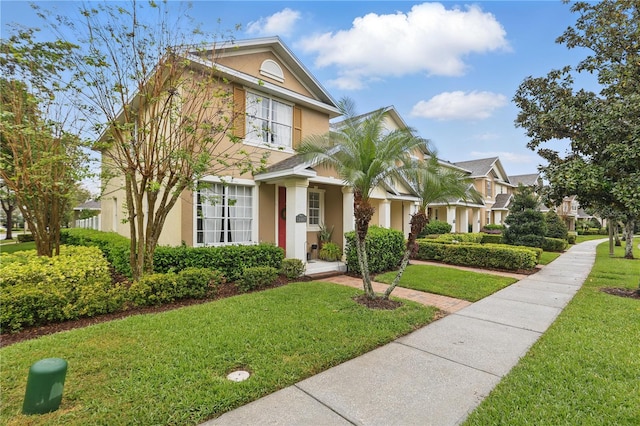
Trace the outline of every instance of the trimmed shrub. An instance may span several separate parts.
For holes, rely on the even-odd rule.
[[[399,265],[405,252],[405,243],[404,234],[400,231],[379,227],[374,225],[370,227],[366,239],[366,247],[368,260],[369,272],[373,274],[396,269]],[[346,256],[346,261],[348,270],[356,274],[361,274],[358,262],[357,252],[355,244],[355,231],[351,231],[344,234],[347,241]]]
[[[178,273],[180,282],[179,285],[178,298],[204,298],[212,296],[216,294],[220,284],[224,283],[225,279],[222,273],[216,270],[212,270],[207,268],[198,268],[190,267],[184,269]]]
[[[17,237],[17,241],[20,243],[28,242],[32,242],[35,241],[35,238],[33,234],[18,234]]]
[[[342,256],[342,252],[340,248],[336,243],[330,242],[325,242],[322,246],[318,254],[318,258],[322,260],[329,261],[335,261],[339,260]]]
[[[428,240],[422,239],[418,241],[418,249],[415,258],[423,260],[435,260],[447,263],[475,267],[502,269],[511,270],[532,269],[537,265],[538,260],[536,251],[526,248],[513,247],[502,245],[496,245],[486,244],[486,245],[466,243],[456,244],[439,243]]]
[[[278,270],[275,268],[266,266],[264,267],[250,267],[245,269],[240,279],[236,283],[237,286],[241,291],[246,292],[253,290],[262,288],[271,285],[276,282],[278,275]]]
[[[495,231],[495,230],[499,230],[501,231],[505,229],[505,226],[500,224],[487,224],[483,226],[483,229]]]
[[[423,238],[427,235],[436,235],[451,233],[452,225],[446,222],[437,220],[430,220],[423,230],[418,236],[418,238]]]
[[[62,245],[60,249],[60,255],[52,257],[38,256],[35,250],[22,251],[14,254],[2,254],[0,269],[0,304],[2,308],[0,315],[0,327],[4,330],[16,331],[28,326],[33,326],[107,313],[123,309],[126,291],[121,285],[112,285],[108,262],[97,247],[73,247]]]
[[[161,246],[157,248],[154,254],[154,271],[159,272],[180,271],[188,267],[209,268],[218,270],[230,281],[236,281],[242,276],[244,269],[249,267],[268,266],[280,270],[284,256],[284,250],[272,244],[263,243],[256,245],[245,245],[210,247],[191,247],[181,246],[175,247]]]
[[[484,244],[501,244],[503,243],[501,234],[483,234],[481,243]]]
[[[61,242],[65,244],[79,246],[94,246],[100,248],[109,262],[117,272],[131,278],[131,272],[129,255],[130,251],[130,239],[113,232],[105,232],[94,230],[78,228],[70,228],[61,231]]]
[[[559,238],[553,238],[545,237],[542,248],[544,251],[551,252],[561,252],[566,249],[568,245],[567,240]],[[575,236],[574,239],[575,242]]]
[[[131,284],[129,291],[129,295],[131,302],[137,306],[155,306],[172,302],[178,298],[179,290],[179,279],[178,274],[172,272],[170,273],[157,273],[145,275],[137,281]]]
[[[304,273],[305,267],[304,263],[299,259],[293,258],[289,258],[282,261],[282,265],[279,272],[287,278],[291,280],[299,278]]]
[[[483,238],[483,233],[467,233],[465,234],[447,234],[441,235],[435,240],[443,242],[451,242],[460,243],[464,242],[477,243],[481,243]]]
[[[574,245],[572,244],[576,244],[576,240],[577,236],[575,232],[570,232],[567,239],[568,243]]]

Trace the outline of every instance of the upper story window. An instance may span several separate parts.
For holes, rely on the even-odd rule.
[[[270,145],[279,148],[292,148],[292,142],[293,106],[277,99],[247,91],[246,94],[246,140],[249,142]]]
[[[492,182],[489,180],[487,180],[486,183],[486,196],[490,198],[491,196],[492,198]]]

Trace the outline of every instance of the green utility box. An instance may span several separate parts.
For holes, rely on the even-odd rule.
[[[22,410],[23,414],[41,414],[51,412],[57,410],[60,406],[67,369],[67,363],[64,359],[58,358],[47,358],[36,362],[30,367],[23,406]]]

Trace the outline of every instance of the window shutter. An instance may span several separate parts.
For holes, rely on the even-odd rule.
[[[294,105],[293,112],[293,141],[292,145],[295,149],[299,145],[302,139],[302,111],[300,107]]]
[[[234,114],[234,121],[233,132],[234,136],[241,138],[245,138],[246,127],[245,123],[246,107],[246,103],[245,90],[238,86],[234,86],[233,92]]]

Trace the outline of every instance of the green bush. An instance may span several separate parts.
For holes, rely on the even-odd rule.
[[[159,305],[186,298],[196,298],[200,299],[209,297],[215,294],[219,285],[224,282],[224,276],[218,271],[205,268],[197,268],[189,267],[179,272],[157,273],[146,275],[131,285],[129,289],[129,299],[135,306],[144,306]]]
[[[109,262],[117,272],[128,277],[132,276],[131,272],[129,255],[130,251],[130,239],[113,232],[105,232],[94,230],[78,228],[70,228],[61,231],[61,242],[65,244],[79,246],[96,246],[102,251]]]
[[[340,248],[336,243],[330,242],[325,242],[320,250],[318,254],[319,259],[327,261],[335,261],[339,260],[342,256],[342,252]]]
[[[487,224],[483,226],[483,229],[490,230],[500,230],[500,231],[505,229],[505,226],[500,224]]]
[[[305,267],[304,263],[299,259],[293,258],[289,258],[282,261],[282,265],[280,269],[280,273],[286,277],[287,279],[292,280],[299,278],[304,273]]]
[[[483,234],[481,243],[484,244],[501,244],[503,243],[501,234]]]
[[[244,245],[209,247],[191,247],[181,246],[175,247],[161,246],[157,248],[154,254],[154,271],[159,272],[180,271],[188,267],[209,268],[218,270],[230,281],[236,281],[242,276],[244,269],[249,267],[268,266],[280,270],[284,256],[284,250],[272,244],[263,243],[256,245]]]
[[[577,236],[575,232],[570,232],[567,239],[568,243],[574,245],[572,244],[576,244],[576,238]]]
[[[459,243],[466,242],[477,243],[481,243],[483,238],[484,234],[480,233],[465,233],[463,234],[447,234],[441,235],[435,240],[442,242],[454,242]]]
[[[76,247],[61,245],[60,255],[52,257],[38,256],[34,249],[1,256],[0,275],[0,304],[2,308],[0,316],[0,327],[4,330],[16,331],[28,326],[33,326],[107,313],[122,309],[125,302],[125,289],[120,285],[112,284],[108,262],[97,247]]]
[[[447,263],[474,267],[489,268],[512,270],[527,270],[532,269],[538,264],[538,256],[536,251],[528,248],[513,247],[504,245],[465,243],[456,244],[440,243],[425,239],[418,240],[418,249],[415,256],[416,259],[441,261]]]
[[[246,292],[265,287],[274,284],[278,277],[278,270],[275,268],[267,266],[263,267],[250,267],[245,269],[240,279],[235,283],[241,291]]]
[[[559,238],[553,238],[545,237],[542,248],[544,251],[551,252],[562,252],[567,248],[568,244],[567,240]],[[575,236],[574,239],[575,242]]]
[[[437,220],[430,220],[423,230],[418,236],[418,238],[423,238],[427,235],[436,235],[451,233],[452,225],[446,222]]]
[[[568,229],[566,225],[563,220],[559,217],[555,211],[551,210],[545,214],[546,230],[545,236],[551,238],[557,238],[567,240],[568,236]]]
[[[373,274],[396,269],[399,265],[405,252],[405,240],[402,232],[396,230],[383,228],[376,226],[371,226],[366,237],[366,247],[368,260],[369,272]],[[351,231],[344,234],[347,241],[346,254],[346,260],[348,271],[358,274],[360,273],[355,242],[355,231]]]
[[[32,242],[35,241],[34,235],[32,234],[18,234],[17,237],[17,241],[20,243],[28,242]]]

